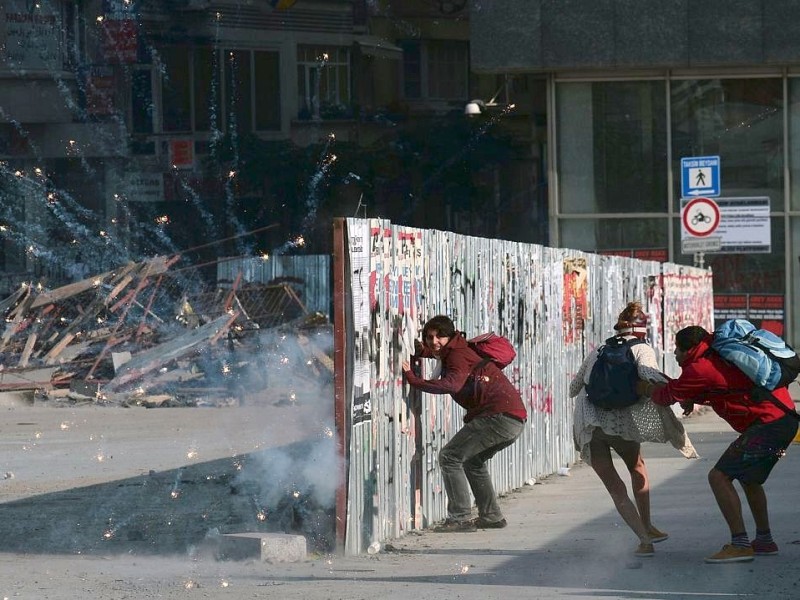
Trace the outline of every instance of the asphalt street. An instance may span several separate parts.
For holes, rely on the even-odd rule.
[[[510,526],[504,529],[462,533],[438,534],[428,531],[387,542],[378,553],[352,557],[312,554],[307,562],[266,564],[259,561],[218,561],[200,552],[182,554],[95,553],[88,555],[36,546],[36,552],[7,551],[0,539],[0,598],[7,599],[281,598],[324,599],[461,599],[554,598],[575,600],[593,598],[653,600],[743,598],[787,600],[800,597],[800,520],[797,513],[800,494],[800,444],[793,444],[767,483],[773,533],[781,551],[777,556],[759,557],[749,563],[710,565],[702,561],[728,541],[728,532],[707,485],[706,474],[735,433],[711,412],[684,420],[701,458],[688,461],[668,445],[645,444],[644,453],[651,477],[653,523],[671,536],[657,546],[654,558],[634,559],[635,537],[621,521],[595,473],[582,464],[572,468],[568,476],[552,476],[502,498],[502,506]],[[171,446],[184,446],[175,438],[198,439],[196,427],[175,428],[155,411],[133,412],[113,408],[101,417],[130,424],[144,414],[151,420],[145,427],[154,439],[162,422]],[[62,418],[33,408],[8,409],[1,431],[7,441],[12,425]],[[191,418],[219,421],[222,413],[227,429],[235,430],[236,412],[205,412]],[[10,495],[15,502],[25,501],[23,488]],[[63,469],[56,456],[41,463]],[[59,520],[59,514],[41,514],[41,520]],[[13,481],[0,481],[0,494]],[[749,533],[753,534],[752,518],[746,513]],[[4,493],[0,511],[10,497]],[[94,444],[86,438],[86,453]],[[44,446],[36,451],[46,459]],[[46,465],[38,477],[46,478]],[[34,490],[42,492],[41,480]]]

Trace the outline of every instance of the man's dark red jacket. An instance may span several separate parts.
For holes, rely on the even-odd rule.
[[[498,367],[490,361],[482,366],[478,366],[483,360],[475,351],[470,348],[463,334],[457,332],[441,350],[442,370],[439,379],[426,380],[419,377],[411,371],[405,373],[409,384],[422,391],[435,394],[450,394],[456,402],[466,410],[464,423],[476,418],[504,414],[523,420],[527,419],[527,412],[518,391]],[[422,356],[431,356],[427,351]]]

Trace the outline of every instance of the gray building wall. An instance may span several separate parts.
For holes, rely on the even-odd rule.
[[[773,66],[800,63],[800,2],[796,0],[473,0],[470,5],[472,68],[479,72],[581,70],[601,69],[722,67],[731,66]]]

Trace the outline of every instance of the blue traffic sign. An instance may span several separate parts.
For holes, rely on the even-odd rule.
[[[704,157],[687,157],[681,158],[682,197],[689,198],[701,196],[708,197],[720,196],[721,192],[720,169],[720,156],[706,156]]]

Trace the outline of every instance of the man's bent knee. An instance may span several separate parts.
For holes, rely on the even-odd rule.
[[[712,486],[716,484],[727,483],[732,481],[731,477],[722,471],[714,467],[709,471],[708,476],[708,481]]]
[[[449,452],[446,448],[441,450],[439,454],[438,459],[439,466],[443,469],[451,468],[456,467],[461,467],[463,463],[462,457],[455,453]]]

